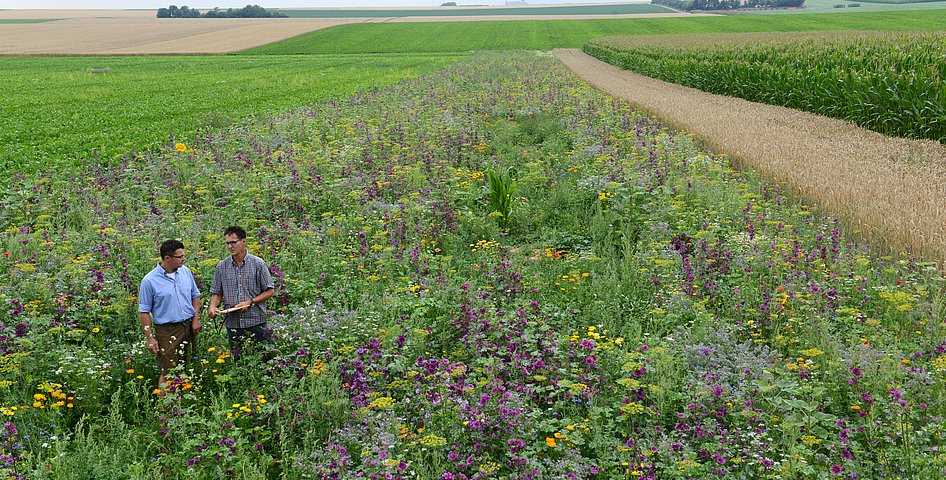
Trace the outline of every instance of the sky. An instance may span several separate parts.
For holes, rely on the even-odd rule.
[[[22,8],[41,9],[155,9],[173,4],[180,6],[186,5],[195,8],[206,8],[219,7],[223,8],[242,7],[251,4],[257,4],[267,8],[333,7],[379,7],[438,6],[448,0],[279,0],[0,0],[0,9],[18,9]],[[623,3],[633,3],[640,0],[527,0],[528,5],[549,4]],[[453,0],[459,5],[504,5],[506,0]]]

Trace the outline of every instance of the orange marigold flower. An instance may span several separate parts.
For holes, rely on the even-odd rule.
[[[546,437],[545,441],[549,448],[555,448],[557,444],[555,439],[550,437]]]

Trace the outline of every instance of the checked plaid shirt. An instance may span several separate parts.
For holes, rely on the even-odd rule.
[[[274,287],[274,283],[266,263],[260,258],[251,254],[247,253],[242,266],[237,266],[232,257],[228,257],[218,263],[213,278],[211,288],[211,294],[219,294],[223,296],[223,302],[221,309],[230,308],[241,302],[250,300],[266,290]],[[226,315],[224,325],[229,328],[247,328],[266,323],[266,315],[265,302],[253,306],[242,312],[233,312]]]

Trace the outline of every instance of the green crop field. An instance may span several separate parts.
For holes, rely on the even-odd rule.
[[[22,24],[41,23],[55,21],[51,19],[0,19],[0,24]]]
[[[94,150],[100,159],[150,149],[174,136],[186,136],[203,127],[223,127],[251,116],[270,114],[344,95],[360,90],[394,83],[402,79],[437,70],[456,60],[460,56],[366,56],[247,57],[16,57],[0,58],[0,88],[5,94],[0,108],[0,178],[6,178],[13,172],[29,172],[46,165],[75,165],[85,162]]]
[[[933,15],[924,11],[891,11],[885,12],[813,14],[809,15],[745,15],[710,17],[526,21],[393,23],[345,25],[317,31],[274,44],[247,50],[242,54],[318,54],[441,52],[526,49],[531,50],[545,50],[562,47],[576,48],[593,39],[613,35],[650,35],[700,33],[772,32],[835,30],[877,30],[881,31],[938,30],[946,28],[946,15]]]
[[[607,62],[644,75],[718,94],[802,110],[845,120],[886,135],[946,141],[946,100],[944,80],[946,73],[942,60],[946,54],[943,34],[839,32],[814,36],[794,34],[733,35],[653,37],[650,42],[634,37],[611,37],[588,43],[584,48],[586,52]]]
[[[288,10],[279,10],[291,18],[344,18],[377,17],[432,16],[446,16],[517,15],[607,15],[661,13],[672,12],[669,8],[655,5],[639,4],[586,5],[510,8],[478,8],[474,9],[464,8],[444,7],[437,9],[396,9],[392,10],[376,9],[361,9],[357,10],[335,9]]]
[[[806,0],[804,8],[798,9],[753,10],[739,13],[744,13],[756,15],[825,13],[830,12],[835,13],[848,11],[849,12],[903,11],[918,10],[946,9],[946,1],[902,3],[897,4],[889,3],[870,3],[866,1],[852,0]]]

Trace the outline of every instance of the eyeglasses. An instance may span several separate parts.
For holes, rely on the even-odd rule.
[[[227,246],[231,246],[234,245],[239,242],[243,240],[241,238],[240,240],[230,241],[225,241],[225,243]]]

